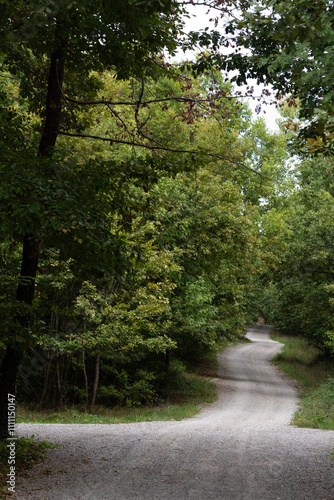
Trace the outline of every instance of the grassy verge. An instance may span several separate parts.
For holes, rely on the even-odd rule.
[[[33,442],[33,436],[30,438],[20,438],[16,440],[15,445],[15,492],[18,488],[18,483],[20,478],[29,468],[33,467],[34,464],[42,462],[45,458],[45,453],[48,448],[55,447],[47,442]],[[8,464],[9,454],[8,441],[0,441],[0,498],[7,498],[7,494],[12,492],[7,488],[12,486],[7,482],[10,478],[8,475],[10,471],[10,465]]]
[[[311,346],[302,338],[282,335],[274,332],[271,338],[285,344],[282,351],[274,357],[273,362],[281,371],[296,381],[300,395],[301,400],[299,409],[295,415],[292,423],[300,427],[316,428],[321,429],[334,430],[334,363],[333,359],[325,358],[321,352],[316,348]]]

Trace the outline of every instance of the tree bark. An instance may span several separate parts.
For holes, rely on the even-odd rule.
[[[90,406],[91,409],[94,408],[96,400],[97,390],[99,381],[100,361],[100,354],[97,354],[96,356],[95,367],[95,373],[93,389],[91,401]]]

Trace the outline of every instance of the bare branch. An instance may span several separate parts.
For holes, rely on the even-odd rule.
[[[126,132],[130,137],[134,137],[134,135],[129,129],[127,126],[127,125],[123,119],[120,115],[120,114],[115,111],[110,105],[107,105],[108,109],[110,110],[111,114],[115,116],[119,121],[124,128],[124,129]]]
[[[123,105],[127,106],[131,106],[138,107],[138,100],[134,101],[105,101],[107,100],[89,101],[77,100],[66,96],[65,99],[73,103],[80,105],[94,105],[119,106]],[[167,101],[184,102],[209,102],[211,99],[195,99],[183,97],[165,97],[167,98],[154,99],[145,101],[141,101],[140,104],[143,106],[154,103],[158,103]]]

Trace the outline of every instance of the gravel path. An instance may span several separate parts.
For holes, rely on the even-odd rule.
[[[269,339],[269,326],[248,329],[248,336],[253,342],[230,348],[220,357],[222,372],[217,382],[219,399],[194,418],[182,421],[104,425],[19,424],[19,434],[62,444],[62,448],[49,451],[50,461],[39,466],[17,486],[16,498],[24,500],[69,500],[73,499],[106,500],[161,500],[165,499],[180,500],[186,499],[197,500],[334,500],[334,473],[330,456],[334,445],[334,432],[293,428],[289,423],[297,406],[297,398],[294,389],[275,370],[269,361],[282,346]]]

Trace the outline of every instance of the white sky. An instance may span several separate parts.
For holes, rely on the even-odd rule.
[[[215,17],[215,13],[213,12],[208,15],[206,13],[208,9],[207,7],[199,6],[188,6],[188,11],[191,16],[191,18],[186,21],[186,25],[185,27],[186,31],[196,31],[208,27],[211,29],[219,30],[219,23],[217,28],[214,27],[214,23],[210,23],[208,19]],[[256,100],[248,98],[247,101],[254,113],[254,117],[260,116],[264,118],[269,129],[274,131],[279,129],[278,128],[276,121],[279,115],[274,105],[262,105],[262,110],[259,115],[255,114],[255,106],[259,103]],[[256,85],[256,81],[253,80],[248,82],[250,86],[254,86],[255,90],[254,94],[260,95],[262,89]],[[193,53],[188,53],[184,54],[180,52],[180,59],[192,58]]]

